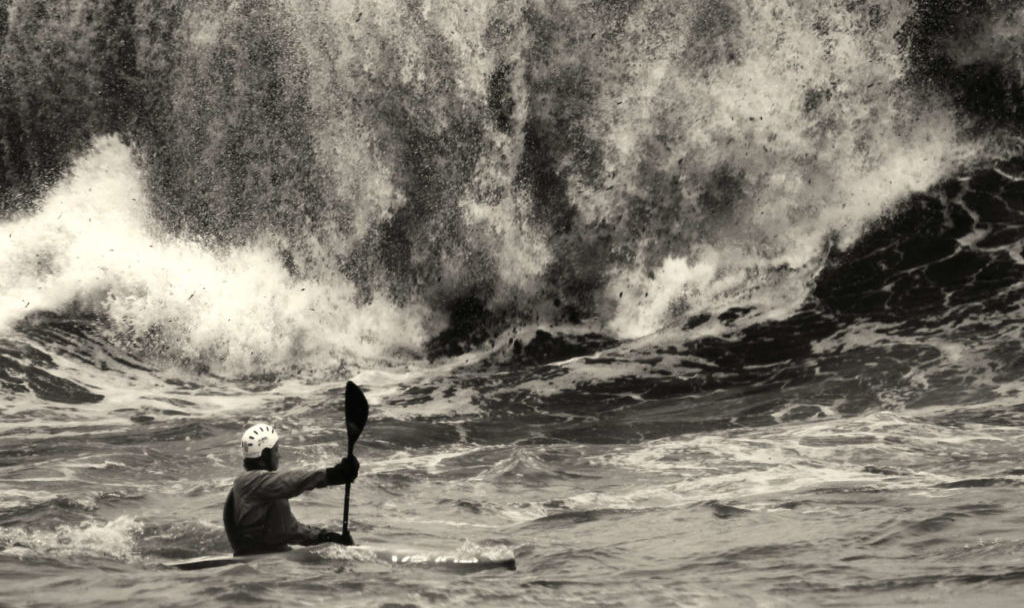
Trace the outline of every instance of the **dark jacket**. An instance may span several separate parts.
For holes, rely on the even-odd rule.
[[[318,535],[323,530],[299,523],[292,514],[288,499],[315,488],[326,487],[326,475],[323,469],[310,470],[278,471],[257,470],[245,471],[235,479],[233,491],[234,530],[238,546],[234,549],[237,555],[272,552],[288,550],[290,544],[307,545],[316,544]]]

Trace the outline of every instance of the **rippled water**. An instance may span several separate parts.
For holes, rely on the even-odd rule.
[[[0,505],[0,556],[5,602],[56,604],[296,602],[318,604],[350,599],[359,605],[440,604],[763,605],[957,605],[965,601],[1007,606],[1022,590],[1020,489],[1023,406],[991,403],[784,420],[792,409],[774,407],[777,421],[738,423],[759,397],[756,385],[719,389],[692,399],[642,397],[642,386],[620,380],[618,393],[545,395],[539,386],[555,384],[568,365],[585,374],[597,363],[571,363],[509,372],[469,370],[403,376],[368,372],[359,377],[371,402],[371,419],[357,446],[364,470],[353,488],[352,533],[360,543],[410,545],[440,552],[514,551],[519,568],[460,575],[426,568],[358,561],[327,547],[311,562],[271,561],[189,573],[163,570],[160,561],[229,551],[219,524],[221,501],[239,465],[234,446],[240,422],[260,411],[281,427],[283,466],[324,466],[343,450],[341,385],[289,386],[254,392],[224,385],[219,390],[174,382],[157,391],[146,373],[126,384],[146,387],[112,391],[109,419],[86,425],[52,406],[23,429],[5,432],[2,442],[4,488]],[[293,500],[302,521],[340,527],[342,490],[326,488]],[[222,415],[197,414],[198,405],[220,404]],[[728,424],[716,419],[731,403],[735,409]],[[117,409],[146,399],[156,405]],[[494,398],[501,393],[516,395],[516,403]]]

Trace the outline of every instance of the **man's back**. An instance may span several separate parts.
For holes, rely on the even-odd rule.
[[[263,553],[287,550],[289,544],[307,545],[316,543],[320,530],[302,524],[296,520],[291,511],[288,499],[309,490],[324,486],[326,482],[324,469],[286,471],[248,470],[237,476],[233,487],[235,528],[239,545],[236,549],[237,554]]]

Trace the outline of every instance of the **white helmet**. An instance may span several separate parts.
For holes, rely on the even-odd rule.
[[[261,423],[250,427],[243,432],[241,442],[242,452],[244,458],[259,458],[264,448],[273,448],[277,443],[279,438],[273,427],[268,424]]]

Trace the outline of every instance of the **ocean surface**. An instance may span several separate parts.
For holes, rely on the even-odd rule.
[[[1024,37],[1024,9],[1010,1],[726,0],[303,1],[0,0],[0,606],[433,606],[1017,606],[1024,602]],[[363,466],[351,496],[351,533],[357,542],[477,557],[515,556],[519,569],[460,574],[424,566],[381,563],[349,549],[323,546],[302,562],[274,559],[191,573],[162,568],[163,562],[230,552],[220,521],[223,499],[240,468],[239,433],[252,422],[271,422],[280,432],[282,468],[331,466],[345,453],[344,386],[350,379],[364,388],[370,417],[355,449]],[[328,487],[291,500],[300,521],[340,530],[344,489]]]

